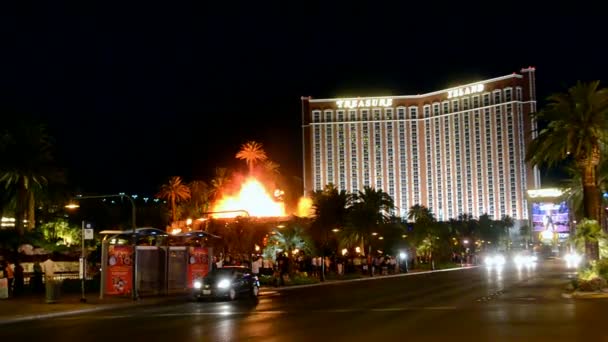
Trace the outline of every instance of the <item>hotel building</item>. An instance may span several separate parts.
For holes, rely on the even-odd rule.
[[[470,213],[474,218],[486,213],[497,219],[507,214],[517,220],[528,219],[526,190],[540,187],[539,171],[525,163],[525,152],[536,125],[530,116],[536,109],[535,69],[530,67],[513,74],[420,95],[323,99],[302,98],[304,189],[307,194],[330,183],[342,190],[355,193],[367,186],[383,190],[393,197],[400,215],[404,216],[412,205],[419,204],[429,207],[439,220],[446,220]]]

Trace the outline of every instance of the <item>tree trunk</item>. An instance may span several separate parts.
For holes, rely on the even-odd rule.
[[[172,221],[171,223],[175,222],[176,218],[176,214],[175,199],[173,196],[171,199]]]
[[[583,190],[584,212],[586,218],[593,220],[595,220],[600,224],[600,197],[599,190],[596,185],[595,166],[591,163],[587,163],[583,169]],[[599,260],[599,249],[598,242],[585,241],[585,250],[588,260]]]
[[[35,212],[35,198],[34,193],[30,188],[28,196],[28,212],[27,219],[28,223],[27,226],[28,230],[32,230],[34,229],[36,225]]]
[[[25,185],[20,182],[17,191],[17,195],[15,213],[15,228],[19,235],[22,236],[25,230],[24,220],[26,216],[27,192]]]

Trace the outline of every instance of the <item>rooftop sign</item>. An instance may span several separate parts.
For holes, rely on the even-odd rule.
[[[483,92],[484,88],[484,84],[475,84],[475,85],[449,90],[448,91],[448,99],[462,96],[472,94]]]
[[[364,99],[342,100],[337,100],[335,105],[339,108],[350,108],[348,109],[357,108],[383,107],[391,107],[394,101],[390,98],[373,98],[371,99]]]

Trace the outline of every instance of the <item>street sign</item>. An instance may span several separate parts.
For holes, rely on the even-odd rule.
[[[92,229],[84,229],[84,239],[86,240],[90,240],[94,239],[94,230]]]

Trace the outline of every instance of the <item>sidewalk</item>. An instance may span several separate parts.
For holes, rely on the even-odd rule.
[[[109,296],[100,301],[98,292],[85,295],[87,300],[85,303],[80,302],[81,294],[68,294],[60,296],[57,302],[52,304],[46,304],[44,294],[32,295],[26,295],[22,297],[5,299],[0,300],[0,325],[5,324],[21,322],[30,320],[43,319],[78,314],[107,310],[125,308],[136,306],[153,305],[185,298],[185,293],[178,293],[165,296],[145,297],[135,301],[130,298]]]

